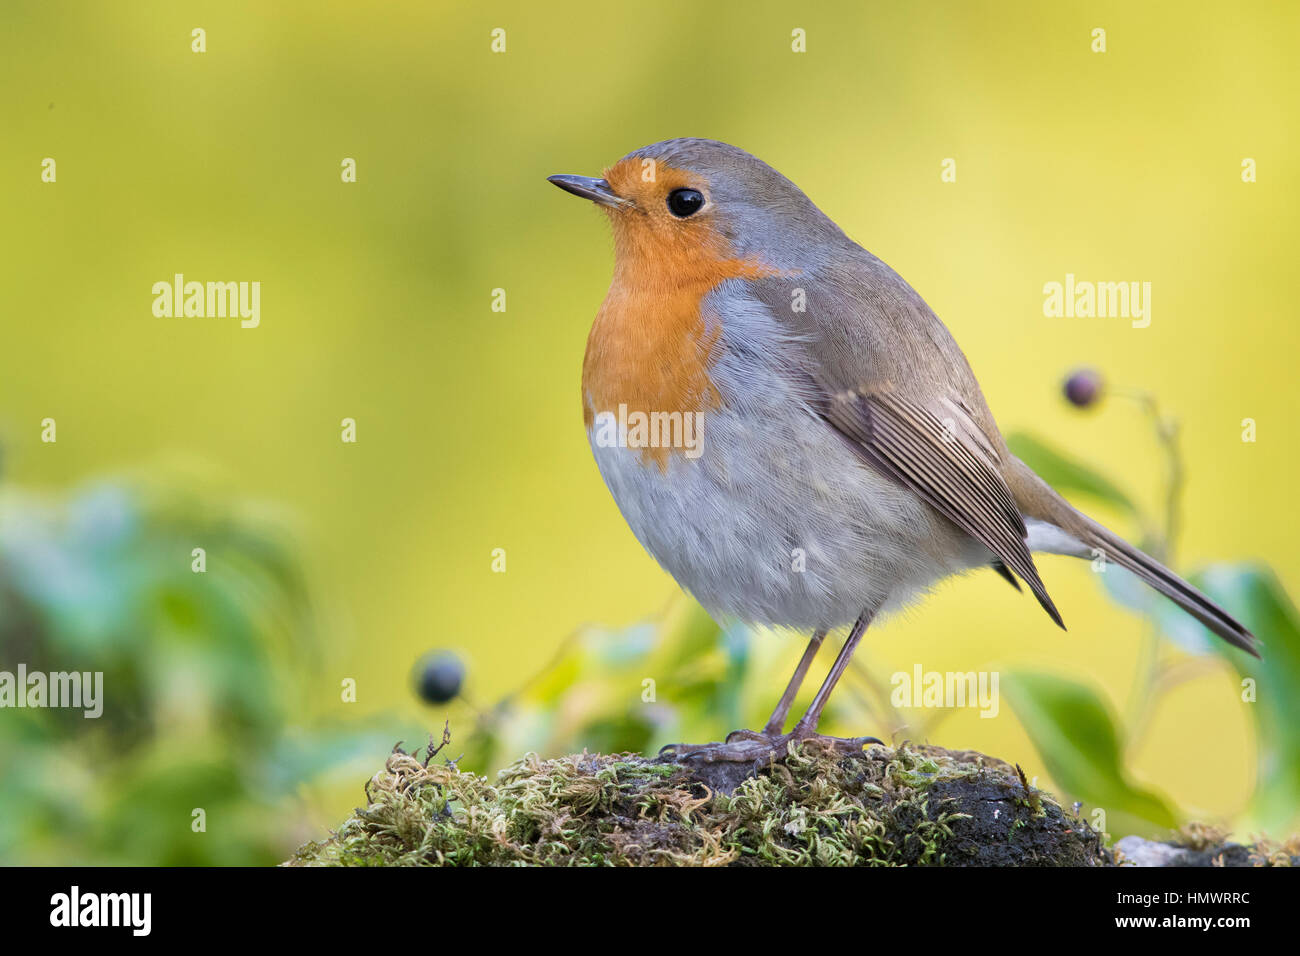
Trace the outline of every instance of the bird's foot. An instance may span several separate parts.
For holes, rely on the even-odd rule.
[[[672,744],[661,749],[660,756],[680,761],[711,763],[720,761],[753,763],[763,765],[787,757],[791,742],[844,754],[860,753],[867,744],[883,744],[877,737],[839,738],[820,734],[797,725],[791,733],[757,732],[743,729],[730,732],[725,741],[705,744]]]
[[[784,756],[785,751],[782,745],[789,735],[770,736],[746,730],[738,730],[729,734],[725,742],[715,742],[703,744],[671,744],[661,748],[659,756],[679,761],[711,763],[719,762],[764,763],[771,759]]]
[[[797,728],[795,732],[790,735],[791,739],[806,747],[810,746],[832,752],[843,754],[860,754],[865,746],[872,744],[884,746],[883,741],[873,736],[865,736],[850,738],[843,738],[820,734],[813,732],[800,733]]]

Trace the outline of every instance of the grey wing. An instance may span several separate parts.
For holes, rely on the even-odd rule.
[[[1026,542],[1027,528],[1004,479],[982,450],[974,446],[930,410],[899,395],[884,391],[863,394],[853,390],[828,395],[821,411],[828,424],[837,430],[864,461],[909,487],[952,522],[991,550],[1001,564],[1024,580],[1049,616],[1064,629],[1064,624],[1039,575]]]
[[[1056,624],[1065,626],[1038,573],[1027,544],[1024,519],[999,467],[1006,448],[969,365],[950,333],[915,290],[884,263],[861,248],[837,263],[820,266],[814,275],[763,279],[752,283],[753,292],[789,330],[792,342],[802,345],[812,405],[866,463],[913,490],[958,527],[986,546],[1001,564],[1025,581]],[[803,293],[804,309],[792,309],[796,291]]]

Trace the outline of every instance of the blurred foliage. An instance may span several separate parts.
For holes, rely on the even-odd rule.
[[[30,672],[103,672],[103,713],[88,719],[82,709],[6,709],[0,722],[0,861],[11,864],[263,864],[276,862],[295,841],[287,822],[297,787],[348,761],[390,748],[395,730],[354,725],[306,730],[286,724],[304,676],[320,665],[312,606],[288,536],[265,508],[232,506],[164,482],[130,479],[97,482],[66,496],[40,496],[8,488],[0,492],[0,668],[13,674],[20,663]],[[206,833],[192,830],[193,810],[206,814]],[[195,547],[205,548],[206,570],[195,571]]]
[[[1040,476],[1062,494],[1067,496],[1077,493],[1108,503],[1130,514],[1138,512],[1133,500],[1108,479],[1097,471],[1066,457],[1051,447],[1030,435],[1020,433],[1010,436],[1009,443],[1014,454],[1031,465]]]
[[[461,754],[460,764],[484,773],[499,770],[527,752],[556,755],[586,751],[604,753],[652,753],[671,743],[711,741],[732,728],[762,726],[775,702],[770,687],[790,676],[793,636],[740,626],[721,627],[691,598],[680,594],[657,617],[626,629],[584,628],[572,635],[540,673],[490,707],[479,710],[462,701],[446,712],[453,728],[474,727],[451,748]],[[826,712],[827,721],[870,722],[872,727],[897,727],[903,724],[886,691],[874,684],[862,667],[849,670]],[[795,706],[810,699],[819,680],[809,680]]]
[[[480,715],[466,750],[468,765],[486,768],[504,766],[526,751],[554,754],[588,751],[606,753],[645,752],[692,734],[717,735],[716,725],[730,720],[741,726],[745,678],[750,671],[750,633],[746,628],[722,629],[694,602],[682,597],[657,619],[623,630],[584,628],[566,640],[553,662],[529,682]],[[657,686],[672,687],[672,704],[657,701]]]
[[[1172,829],[1177,823],[1174,811],[1158,796],[1129,782],[1123,766],[1120,737],[1111,715],[1097,695],[1088,688],[1064,677],[1044,673],[1020,672],[1009,676],[1005,688],[1033,743],[1058,786],[1069,795],[1087,794],[1091,804],[1105,807],[1109,813],[1127,813]],[[1131,827],[1121,825],[1115,832],[1130,832]],[[1118,821],[1112,820],[1110,825],[1114,830]]]
[[[102,718],[88,719],[77,709],[6,710],[0,732],[0,859],[8,863],[268,864],[278,860],[303,836],[302,787],[342,768],[368,766],[400,737],[418,745],[425,733],[389,715],[308,727],[292,719],[309,688],[324,686],[318,617],[288,530],[272,509],[191,490],[185,481],[123,477],[47,497],[6,487],[0,496],[0,669],[24,663],[29,671],[103,671],[105,703]],[[680,595],[657,617],[627,629],[583,628],[573,634],[535,676],[488,707],[474,703],[474,676],[451,651],[430,651],[414,668],[412,694],[422,694],[452,726],[451,759],[464,768],[490,773],[527,753],[650,753],[667,743],[714,740],[724,728],[761,726],[791,662],[790,635],[717,625],[694,601]],[[1264,565],[1213,566],[1194,580],[1236,614],[1266,642],[1262,663],[1228,647],[1116,567],[1101,576],[1109,593],[1152,618],[1154,650],[1136,685],[1143,707],[1119,720],[1095,689],[1063,675],[1019,670],[1006,676],[1007,696],[1061,793],[1106,809],[1112,833],[1172,828],[1189,814],[1133,780],[1126,760],[1158,700],[1179,677],[1176,661],[1189,656],[1217,661],[1254,683],[1259,782],[1245,819],[1274,830],[1288,826],[1300,801],[1300,704],[1300,618],[1275,577]],[[910,725],[862,660],[855,660],[831,703],[828,721],[927,738],[945,711]],[[1042,443],[1015,435],[1012,448],[1059,487],[1103,501],[1143,519],[1128,495]],[[190,829],[195,808],[206,813],[207,833]],[[195,572],[195,547],[205,548],[205,569]]]
[[[1198,670],[1178,667],[1178,652],[1214,662],[1237,673],[1243,702],[1255,725],[1258,766],[1254,793],[1242,816],[1244,826],[1278,831],[1293,827],[1300,807],[1300,655],[1300,617],[1276,574],[1264,563],[1214,564],[1188,579],[1235,616],[1263,642],[1261,661],[1230,645],[1120,567],[1108,564],[1098,576],[1106,593],[1118,603],[1147,616],[1152,624],[1143,665],[1134,688],[1136,703],[1128,729],[1131,738],[1142,734],[1162,695]],[[1123,739],[1100,695],[1092,688],[1060,675],[1018,672],[1007,681],[1011,700],[1048,771],[1065,792],[1098,806],[1168,827],[1176,814],[1163,799],[1128,784]],[[1092,469],[1026,434],[1016,434],[1007,439],[1012,451],[1063,493],[1075,493],[1109,505],[1135,518],[1146,530],[1145,548],[1158,555],[1171,554],[1178,523],[1178,500],[1184,469],[1177,444],[1177,423],[1161,416],[1151,395],[1129,391],[1150,418],[1169,467],[1164,532],[1135,506],[1132,498]]]
[[[1295,821],[1300,805],[1300,614],[1272,570],[1265,564],[1215,565],[1192,577],[1192,581],[1219,604],[1232,609],[1249,629],[1263,640],[1262,660],[1257,660],[1223,643],[1196,622],[1161,605],[1155,616],[1164,635],[1191,635],[1199,639],[1202,654],[1218,655],[1227,660],[1244,684],[1249,681],[1251,697],[1249,708],[1257,730],[1258,776],[1256,789],[1247,813],[1251,825],[1274,831]],[[1184,648],[1195,645],[1185,637],[1180,643]]]

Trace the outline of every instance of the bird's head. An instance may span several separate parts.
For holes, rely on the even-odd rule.
[[[794,184],[759,159],[736,147],[708,139],[673,139],[638,149],[606,169],[602,178],[567,175],[552,175],[548,180],[568,192],[595,202],[608,214],[612,224],[619,268],[644,268],[648,259],[689,274],[691,264],[746,262],[778,273],[807,268],[811,257],[825,254],[847,238]]]

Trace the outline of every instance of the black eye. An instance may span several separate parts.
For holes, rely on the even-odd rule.
[[[671,213],[678,218],[686,218],[698,211],[703,205],[705,200],[703,194],[697,190],[686,188],[673,190],[667,198],[667,204]]]

